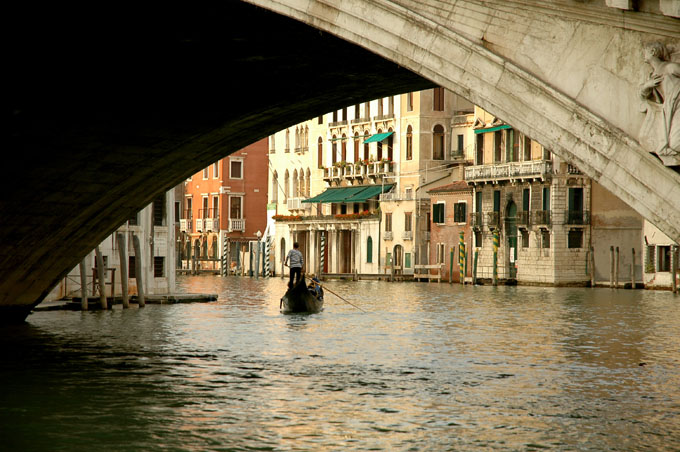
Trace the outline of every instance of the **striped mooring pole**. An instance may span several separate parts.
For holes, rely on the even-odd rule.
[[[465,285],[465,271],[466,253],[464,236],[464,232],[462,230],[459,235],[459,267],[460,283]]]
[[[323,272],[325,259],[325,231],[322,231],[320,235],[320,251],[319,266],[318,277],[320,278]]]
[[[271,235],[268,234],[266,237],[265,244],[265,253],[264,269],[265,267],[264,275],[265,277],[269,277],[271,276],[270,265],[271,240],[272,241]]]
[[[493,232],[493,284],[495,287],[498,283],[498,258],[499,238],[499,234],[497,230]]]
[[[228,252],[228,241],[226,236],[224,236],[223,245],[222,257],[221,262],[221,276],[223,277],[228,275],[228,265],[227,261],[229,253]]]

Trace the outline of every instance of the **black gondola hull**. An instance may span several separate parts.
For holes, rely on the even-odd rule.
[[[317,298],[309,291],[303,279],[296,286],[288,290],[281,300],[281,311],[284,313],[312,313],[319,312],[323,307],[323,298]]]

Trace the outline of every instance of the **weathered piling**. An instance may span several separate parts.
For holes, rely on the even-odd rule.
[[[478,255],[479,251],[475,250],[474,254],[473,271],[472,275],[473,281],[472,280],[473,285],[477,285],[477,271]]]
[[[121,292],[123,308],[129,308],[128,279],[127,255],[126,254],[127,246],[126,239],[126,235],[122,233],[118,233],[117,236],[118,250],[120,263],[121,281]]]
[[[133,237],[133,246],[135,253],[135,276],[137,288],[138,298],[138,303],[139,307],[145,307],[145,297],[143,283],[143,277],[142,258],[140,242],[139,237],[135,234]]]
[[[635,250],[636,249],[632,248],[632,258],[630,266],[630,267],[631,289],[635,289],[636,285],[635,280]]]
[[[498,257],[499,239],[499,235],[498,231],[494,231],[493,234],[493,284],[495,287],[498,283]]]
[[[87,288],[86,259],[83,259],[79,265],[80,269],[81,291],[81,309],[84,311],[88,310],[88,299]]]
[[[619,282],[620,262],[620,256],[619,249],[618,245],[615,249],[615,288],[619,288]]]
[[[614,250],[614,246],[610,246],[610,288],[614,288],[614,275],[615,269],[614,271],[615,265]]]
[[[671,269],[672,291],[676,295],[678,292],[677,275],[678,271],[679,263],[678,263],[680,255],[679,254],[679,248],[677,245],[671,247]]]
[[[106,310],[108,307],[105,284],[106,269],[104,268],[104,264],[103,257],[100,250],[99,245],[95,249],[96,262],[97,266],[97,277],[98,287],[100,294],[100,304],[102,309]]]
[[[590,245],[590,257],[589,255],[590,263],[590,285],[591,287],[595,287],[595,266],[594,247]]]

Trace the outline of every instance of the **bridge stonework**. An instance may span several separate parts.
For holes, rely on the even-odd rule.
[[[11,67],[6,118],[12,132],[7,147],[16,163],[9,172],[0,212],[0,321],[22,320],[58,280],[106,235],[163,191],[216,160],[278,130],[313,116],[375,97],[440,85],[460,94],[504,120],[580,168],[641,213],[675,241],[680,241],[680,176],[664,166],[640,145],[639,136],[645,117],[640,111],[639,85],[651,70],[643,58],[643,45],[654,40],[680,51],[680,22],[664,1],[636,1],[636,11],[627,2],[558,0],[549,1],[519,0],[396,0],[252,0],[211,7],[193,6],[112,17],[112,11],[84,22],[77,10],[14,11],[7,67]]]

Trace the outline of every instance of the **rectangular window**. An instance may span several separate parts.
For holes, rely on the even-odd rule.
[[[521,231],[521,240],[522,248],[528,248],[529,246],[529,231],[528,231],[524,229],[522,230]]]
[[[392,230],[392,213],[385,213],[385,232],[391,232]]]
[[[411,253],[405,253],[405,265],[404,263],[405,268],[411,268]]]
[[[502,131],[498,131],[494,132],[494,163],[498,163],[502,162]]]
[[[480,213],[482,212],[483,201],[481,200],[483,199],[481,191],[476,191],[475,194],[476,199],[475,206],[475,212]]]
[[[243,177],[243,161],[241,160],[230,160],[230,178],[233,179],[242,179]]]
[[[524,161],[529,161],[532,159],[531,152],[531,139],[525,136],[524,139],[524,147],[523,145],[524,151]]]
[[[475,165],[480,165],[484,164],[484,141],[485,133],[479,133],[476,137],[476,142],[475,161]]]
[[[459,202],[454,205],[454,222],[459,223],[466,223],[467,211],[467,203],[463,202]]]
[[[459,153],[463,153],[464,149],[464,135],[462,134],[458,134],[457,137],[457,150]]]
[[[242,219],[242,198],[238,196],[232,196],[229,198],[230,206],[230,214],[229,219]]]
[[[445,257],[445,244],[443,243],[438,243],[436,246],[436,264],[440,264],[444,263]]]
[[[444,87],[438,87],[433,89],[433,111],[444,111]]]
[[[432,206],[433,211],[432,212],[432,219],[433,223],[441,224],[445,224],[445,202],[439,202]]]
[[[323,123],[323,117],[324,119],[323,115],[320,115],[318,118],[318,125],[322,125]]]
[[[549,211],[550,209],[550,187],[544,187],[543,190],[543,196],[542,203],[543,211]]]
[[[405,212],[404,222],[404,231],[409,232],[413,231],[412,230],[412,212]]]
[[[213,177],[214,179],[218,179],[219,177],[219,162],[217,162],[213,164]]]
[[[583,244],[583,229],[571,229],[568,234],[568,248],[572,249],[577,248],[582,248]]]
[[[671,265],[671,246],[658,246],[657,249],[658,260],[657,261],[657,272],[669,272]]]
[[[475,247],[481,248],[483,246],[483,242],[482,233],[480,229],[476,229],[474,232]]]
[[[500,212],[500,200],[501,196],[500,190],[494,190],[493,195],[493,211],[496,212]]]
[[[202,174],[202,178],[205,180],[209,178],[209,167],[205,167],[207,168],[204,168]]]
[[[178,224],[181,217],[180,216],[180,202],[175,202],[174,205],[174,222]]]
[[[164,277],[164,270],[165,258],[161,256],[155,256],[154,259],[154,277],[155,277],[159,278]]]
[[[165,224],[166,209],[165,204],[165,193],[162,193],[154,199],[153,204],[153,222],[154,226],[164,226]]]
[[[525,188],[524,190],[523,188],[523,194],[522,205],[523,211],[528,212],[530,209],[530,190],[529,188]]]
[[[550,249],[550,231],[546,229],[541,229],[541,244],[542,248]]]
[[[414,94],[413,92],[409,92],[408,94],[407,92],[407,111],[411,112],[412,111],[414,110]]]
[[[136,260],[135,256],[128,256],[128,278],[136,278]]]

